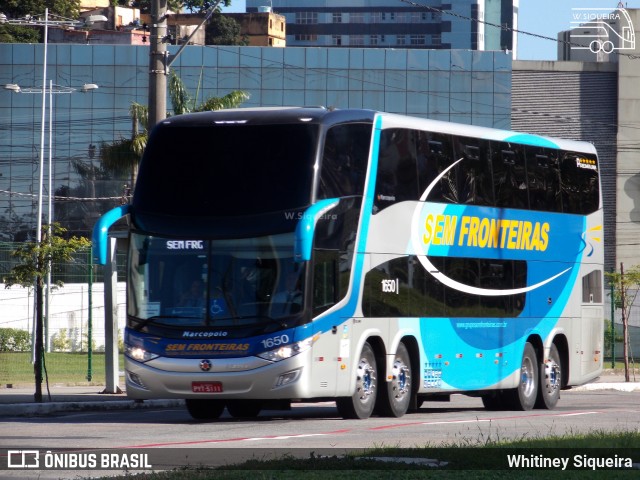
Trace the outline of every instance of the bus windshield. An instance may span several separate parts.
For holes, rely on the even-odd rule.
[[[161,124],[153,133],[140,166],[139,178],[133,203],[136,214],[157,213],[163,216],[226,217],[261,214],[309,206],[311,201],[312,183],[319,126],[306,124],[174,126]]]
[[[264,326],[273,332],[279,325],[288,326],[299,319],[302,313],[304,268],[293,261],[293,233],[229,240],[182,240],[132,233],[129,263],[129,292],[128,311],[131,327],[135,329],[150,324],[169,326],[223,328]]]

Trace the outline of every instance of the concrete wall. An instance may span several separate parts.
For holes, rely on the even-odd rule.
[[[638,126],[640,111],[640,90],[639,86],[640,78],[640,41],[637,41],[635,50],[624,50],[624,54],[630,54],[634,56],[620,55],[618,62],[619,67],[618,82],[618,132],[617,145],[618,149],[617,168],[617,198],[615,219],[617,228],[616,236],[617,246],[616,264],[619,270],[620,261],[624,263],[625,268],[640,265],[640,130]],[[640,9],[629,10],[636,32],[640,33]]]
[[[59,338],[62,332],[69,340],[69,351],[80,351],[87,338],[89,315],[89,291],[88,284],[74,284],[70,283],[51,291],[49,307],[50,311],[48,327],[49,337],[48,345],[52,347],[55,338]],[[4,284],[0,284],[0,305],[2,305],[2,314],[0,318],[0,328],[13,328],[32,332],[33,322],[34,299],[32,290],[16,286],[6,289]],[[91,303],[92,319],[92,336],[96,350],[104,349],[105,318],[104,313],[104,284],[97,283],[92,286],[92,299]],[[126,284],[122,281],[118,286],[117,294],[119,335],[123,336],[126,320]]]

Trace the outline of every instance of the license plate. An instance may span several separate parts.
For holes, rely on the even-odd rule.
[[[192,382],[192,391],[195,393],[219,393],[223,392],[223,387],[221,382]]]

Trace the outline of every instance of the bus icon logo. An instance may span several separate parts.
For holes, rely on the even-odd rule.
[[[39,468],[39,450],[7,450],[7,456],[8,468],[24,469],[35,468]]]
[[[601,52],[609,54],[616,50],[635,50],[635,33],[633,24],[630,16],[626,9],[618,8],[613,11],[607,8],[572,8],[571,35],[571,50],[589,50],[595,54]]]

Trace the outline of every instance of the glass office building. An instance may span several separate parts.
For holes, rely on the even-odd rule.
[[[23,93],[0,88],[0,241],[20,240],[34,234],[38,209],[41,133],[45,132],[43,222],[47,222],[47,199],[49,194],[48,137],[51,128],[51,192],[54,197],[52,218],[76,233],[88,234],[100,213],[120,203],[130,171],[108,171],[100,160],[103,146],[131,137],[133,128],[129,110],[132,103],[148,104],[149,46],[50,44],[48,48],[48,78],[55,86],[76,88],[75,92],[52,94],[51,123],[48,111],[42,128],[42,95],[25,93],[25,88],[42,85],[43,45],[21,44],[0,44],[0,85],[19,84]],[[351,48],[294,48],[189,46],[171,67],[182,79],[197,104],[212,96],[222,96],[234,90],[246,91],[251,97],[242,106],[322,105],[340,108],[366,108],[457,122],[501,128],[510,128],[511,84],[511,56],[503,52],[452,50]],[[80,87],[87,83],[97,84],[99,89],[83,94]]]
[[[483,50],[515,50],[516,38],[513,32],[517,27],[519,0],[425,0],[418,2],[379,0],[246,0],[246,12],[256,12],[267,8],[286,18],[286,46],[321,46],[342,47],[460,49]]]

